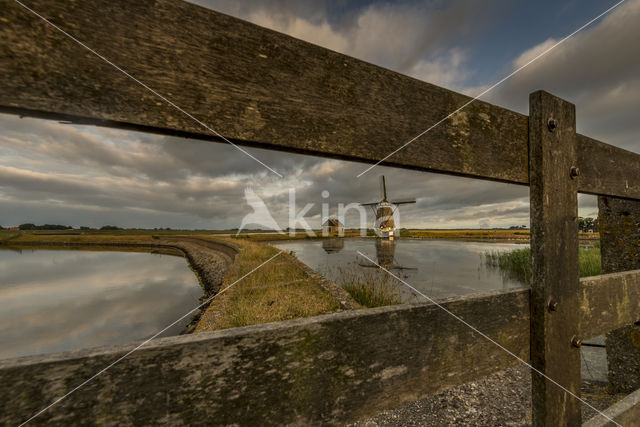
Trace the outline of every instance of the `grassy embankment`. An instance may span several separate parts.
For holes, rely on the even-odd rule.
[[[283,234],[273,233],[243,234],[231,236],[231,238],[239,240],[260,241],[298,240],[307,240],[329,238],[335,238],[335,236],[322,237],[322,230],[313,230],[316,236],[309,236],[304,232],[296,232],[294,236],[291,236],[288,232]],[[360,237],[360,230],[345,230],[344,237]]]
[[[530,234],[529,230],[505,230],[471,229],[443,230],[402,229],[399,237],[423,239],[450,239],[490,241],[504,241],[528,243]],[[255,234],[242,234],[237,237],[233,236],[233,238],[245,240],[258,241],[293,240],[322,238],[320,230],[314,230],[316,237],[312,237],[303,232],[299,232],[292,236],[288,234],[267,233]],[[599,233],[594,233],[580,232],[579,235],[580,240],[593,241],[599,239]],[[360,230],[345,230],[345,237],[360,237]],[[374,231],[369,230],[366,237],[375,237]]]
[[[526,248],[505,252],[486,252],[484,255],[486,265],[500,269],[512,278],[526,284],[530,283],[531,274],[530,255],[530,248]],[[579,271],[580,277],[586,277],[602,274],[601,265],[600,250],[599,243],[591,247],[579,249]]]
[[[151,244],[157,243],[152,234],[136,234],[132,233],[122,234],[111,234],[114,232],[90,232],[83,234],[68,234],[53,232],[28,232],[0,232],[0,247],[4,246],[19,249],[69,250],[135,252],[141,253],[156,252],[178,256],[182,256],[182,252],[169,249],[157,249],[129,246],[109,246],[116,244],[120,245]],[[64,246],[72,243],[73,246]]]
[[[14,231],[0,230],[0,242],[9,242],[23,245],[43,243],[122,243],[152,243],[156,240],[163,238],[185,236],[201,238],[215,238],[221,234],[229,234],[228,231],[184,230],[111,230],[107,231],[95,230],[54,230]],[[284,235],[269,233],[251,235],[241,234],[237,236],[225,236],[220,238],[228,238],[234,241],[264,241],[292,239],[288,234]],[[306,239],[306,233],[298,233],[293,239]]]
[[[193,236],[208,236],[222,234],[230,234],[231,232],[223,230],[161,230],[139,229],[101,230],[85,230],[71,229],[69,230],[26,230],[18,231],[0,230],[0,241],[3,236],[8,237],[17,235],[23,240],[54,240],[81,241],[88,239],[98,239],[103,238],[107,240],[126,239],[151,239],[153,235],[161,237],[166,236],[186,235]]]
[[[256,268],[275,255],[279,251],[271,246],[243,240],[240,244],[241,250],[232,270],[225,280],[223,288],[233,285],[213,301],[203,316],[195,332],[202,332],[215,329],[224,329],[305,317],[336,311],[340,307],[337,301],[314,280],[296,265],[290,254],[282,253],[256,270]],[[240,280],[243,276],[252,271],[253,272]]]
[[[376,269],[372,269],[365,272],[356,272],[354,268],[338,268],[338,279],[337,283],[344,289],[359,303],[368,308],[397,304],[401,303],[398,284],[391,276],[386,273]],[[323,238],[321,235],[321,230],[314,231],[318,237],[313,237],[309,236],[305,233],[296,233],[295,237],[288,234],[260,234],[242,235],[237,237],[233,236],[234,241],[241,241],[245,242],[252,241],[267,241],[313,239]],[[344,237],[360,237],[360,230],[345,230]],[[369,237],[374,236],[372,230]]]
[[[481,229],[473,230],[418,230],[410,229],[401,231],[401,237],[419,238],[428,239],[457,239],[480,240],[498,240],[521,241],[528,242],[529,238],[529,230],[485,230]]]
[[[419,238],[428,239],[455,239],[472,240],[519,241],[525,243],[529,241],[530,234],[530,230],[490,230],[486,229],[450,230],[420,230],[410,229],[401,231],[401,237]],[[599,239],[599,233],[595,233],[579,232],[579,239],[591,241]]]

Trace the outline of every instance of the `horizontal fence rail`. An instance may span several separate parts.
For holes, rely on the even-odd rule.
[[[129,2],[125,0],[72,2],[24,1],[28,6],[230,140],[237,144],[374,163],[470,101],[469,97],[186,2],[165,0]],[[0,25],[0,112],[219,141],[218,137],[11,0],[1,0],[3,21]],[[528,185],[528,116],[477,100],[386,160],[387,165]],[[579,192],[640,199],[640,156],[578,134],[580,179]],[[136,16],[136,25],[131,25],[131,16]],[[100,10],[100,20],[95,17],[95,10]]]
[[[581,293],[580,297],[581,323],[580,327],[583,338],[588,339],[601,335],[615,329],[640,321],[640,270],[608,274],[581,279]]]
[[[636,426],[640,417],[640,390],[637,390],[603,411],[604,416],[599,414],[594,416],[592,419],[583,424],[583,427],[614,427],[616,424],[626,426]],[[615,423],[611,421],[612,419]]]
[[[71,423],[86,420],[147,423],[170,422],[192,422],[213,416],[221,423],[250,423],[268,419],[275,423],[336,422],[356,420],[516,365],[519,361],[433,304],[417,304],[369,309],[200,334],[157,339],[148,344],[85,386],[81,392],[53,407],[38,418],[42,422]],[[23,421],[133,348],[133,344],[26,357],[0,361],[0,423],[13,424]],[[525,361],[529,361],[529,289],[519,289],[484,295],[443,300],[442,305]],[[581,279],[582,335],[587,338],[640,319],[640,294],[637,290],[626,296],[625,290],[640,287],[640,271]],[[626,315],[615,317],[619,309]]]
[[[154,340],[90,382],[71,398],[62,401],[40,416],[37,421],[66,424],[92,420],[98,423],[188,424],[208,419],[218,424],[253,424],[267,421],[272,424],[335,422],[355,420],[515,365],[517,360],[433,304],[396,306],[346,312],[283,322]],[[133,348],[125,345],[0,361],[0,423],[9,425],[20,423]],[[446,299],[441,304],[523,359],[529,360],[529,290],[523,289],[467,298]]]

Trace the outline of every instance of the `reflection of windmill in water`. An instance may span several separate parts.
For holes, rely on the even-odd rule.
[[[395,250],[398,243],[392,239],[377,238],[379,239],[375,239],[375,245],[377,261],[377,264],[372,263],[365,260],[360,260],[358,264],[362,267],[371,267],[378,268],[378,266],[382,267],[388,270],[417,270],[417,268],[403,266],[397,263],[395,259]]]
[[[389,201],[387,197],[387,193],[385,177],[381,176],[380,184],[381,188],[381,194],[382,200],[378,202],[366,203],[360,204],[363,206],[371,206],[374,212],[376,218],[375,223],[375,230],[377,235],[383,238],[393,239],[395,233],[396,227],[394,219],[394,214],[399,205],[404,204],[416,203],[416,198],[393,201]]]

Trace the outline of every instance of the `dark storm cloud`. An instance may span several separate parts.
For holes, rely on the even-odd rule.
[[[483,98],[495,103],[528,113],[528,94],[539,89],[544,89],[571,102],[576,104],[578,131],[613,144],[640,152],[640,123],[637,119],[640,108],[640,46],[637,42],[640,38],[640,1],[629,1],[620,6],[591,27],[577,34],[520,72]],[[550,39],[540,44],[530,48],[513,61],[513,69],[518,68],[560,40]]]
[[[261,172],[261,166],[253,159],[227,144],[109,129],[71,126],[47,121],[32,119],[18,119],[14,116],[0,115],[0,128],[4,130],[0,138],[3,146],[33,157],[42,156],[53,159],[62,160],[74,165],[83,165],[96,170],[119,176],[143,175],[154,180],[173,182],[188,178],[193,175],[214,176],[222,176],[228,174],[255,174]],[[282,174],[289,174],[295,169],[303,168],[318,161],[310,157],[295,156],[295,161],[279,152],[249,148],[244,148],[256,157]]]
[[[199,0],[193,2],[207,7],[348,55],[433,83],[461,88],[468,75],[460,70],[466,59],[465,53],[451,46],[462,37],[480,31],[491,23],[507,3],[503,0],[484,1],[481,8],[474,0],[385,2],[379,1],[301,1],[271,0],[259,1]]]
[[[221,215],[231,215],[241,212],[236,203],[241,188],[235,189],[210,191],[207,198],[193,197],[188,190],[158,186],[137,182],[100,179],[95,182],[87,182],[81,177],[70,178],[57,176],[53,177],[49,174],[29,174],[0,167],[0,189],[4,197],[3,209],[7,208],[8,201],[37,201],[43,205],[54,206],[63,203],[66,208],[74,208],[80,206],[126,212],[128,210],[145,210],[176,214],[187,214],[210,218]]]

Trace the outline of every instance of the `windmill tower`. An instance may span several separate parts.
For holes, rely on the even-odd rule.
[[[393,239],[396,228],[393,216],[395,211],[399,205],[404,204],[416,203],[416,198],[391,201],[388,200],[387,195],[386,181],[384,176],[381,176],[380,183],[380,188],[382,200],[378,202],[366,203],[360,204],[363,206],[371,206],[376,216],[375,225],[376,234],[384,238]]]

